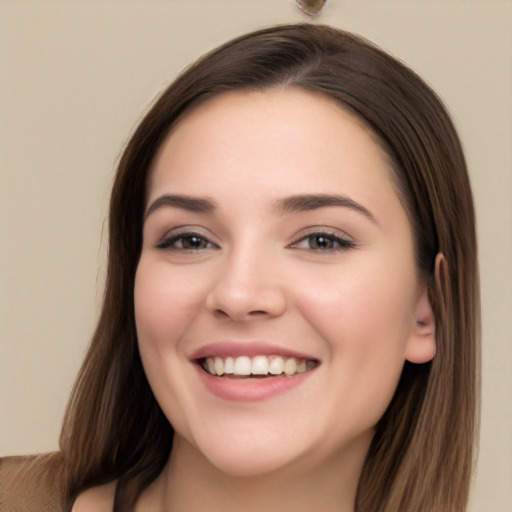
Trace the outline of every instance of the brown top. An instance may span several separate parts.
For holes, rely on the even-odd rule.
[[[60,453],[31,456],[21,456],[0,458],[0,512],[64,512],[65,508],[64,501],[64,494],[61,473],[61,464]]]

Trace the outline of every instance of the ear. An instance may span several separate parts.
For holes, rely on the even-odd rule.
[[[406,348],[405,357],[409,362],[419,364],[428,362],[432,360],[436,353],[436,323],[430,300],[427,285],[421,292],[415,306],[414,313],[413,324]],[[439,253],[436,257],[435,266],[435,280],[439,283],[446,261],[443,254]]]
[[[416,364],[425,363],[433,359],[436,352],[435,325],[435,320],[428,295],[428,290],[426,286],[421,293],[415,307],[414,314],[413,323],[406,348],[405,356],[408,361]]]

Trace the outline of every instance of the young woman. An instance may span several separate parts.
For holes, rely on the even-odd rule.
[[[51,459],[63,489],[63,506],[73,510],[197,511],[201,510],[386,512],[464,511],[467,503],[476,430],[478,294],[475,229],[471,191],[460,143],[443,105],[426,84],[408,68],[359,37],[326,26],[294,25],[267,29],[243,36],[208,54],[181,75],[159,98],[132,136],[121,159],[111,198],[108,276],[101,318],[69,403],[61,438],[61,452]]]

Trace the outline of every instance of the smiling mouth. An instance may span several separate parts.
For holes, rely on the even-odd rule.
[[[280,376],[285,376],[290,377],[304,373],[313,369],[319,364],[314,360],[291,357],[284,357],[276,355],[258,355],[253,357],[246,356],[230,357],[212,357],[202,358],[198,360],[199,365],[208,373],[213,376],[227,378],[266,378]]]

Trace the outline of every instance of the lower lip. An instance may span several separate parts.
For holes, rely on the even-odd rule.
[[[265,378],[251,378],[233,379],[213,376],[199,366],[197,366],[200,378],[205,386],[211,393],[220,398],[231,401],[245,402],[262,401],[284,393],[297,387],[307,379],[314,370],[310,370],[306,372],[292,376],[280,376]]]

